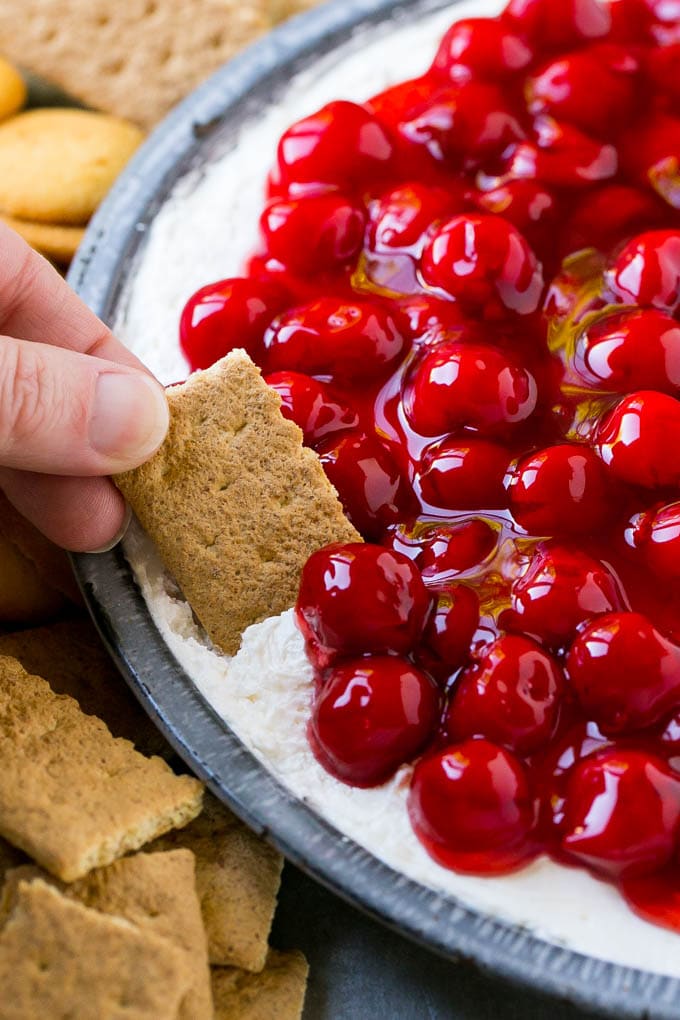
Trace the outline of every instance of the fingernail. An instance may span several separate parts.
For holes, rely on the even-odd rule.
[[[142,463],[156,450],[165,437],[169,422],[169,411],[163,390],[153,379],[141,373],[116,373],[110,372],[99,375],[96,385],[94,405],[89,431],[90,443],[95,450],[112,461],[111,472],[126,470]]]
[[[132,511],[129,505],[125,504],[125,516],[121,527],[114,537],[110,541],[104,545],[95,549],[87,550],[89,553],[98,554],[111,551],[125,536],[128,530],[132,517]]]

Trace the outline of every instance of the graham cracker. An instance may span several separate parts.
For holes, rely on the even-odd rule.
[[[265,968],[261,973],[255,974],[233,968],[212,968],[212,982],[216,1020],[298,1020],[302,1015],[309,967],[304,955],[298,951],[282,953],[272,949],[268,954]]]
[[[29,245],[47,257],[62,265],[67,265],[74,256],[84,237],[85,227],[48,223],[43,223],[0,215],[0,220],[23,237]]]
[[[268,0],[185,0],[176,4],[157,0],[97,0],[22,0],[19,17],[16,0],[0,0],[0,52],[29,70],[48,79],[88,105],[126,117],[149,129],[173,106],[216,69],[272,26]]]
[[[11,656],[18,660],[27,672],[46,679],[54,693],[68,695],[76,700],[84,713],[100,717],[114,736],[126,738],[145,754],[170,758],[174,752],[140,706],[109,657],[93,625],[87,617],[59,621],[51,625],[0,635],[0,656]]]
[[[279,395],[265,384],[258,369],[243,351],[234,351],[208,370],[191,375],[185,384],[167,389],[170,412],[170,430],[161,448],[148,463],[115,479],[214,644],[230,655],[238,651],[242,633],[248,626],[290,608],[296,600],[301,568],[312,553],[332,541],[361,541],[360,536],[344,516],[341,505],[314,452],[303,447],[301,429],[281,416]]]
[[[28,674],[15,659],[0,657],[0,835],[35,859],[41,865],[64,881],[72,881],[139,847],[172,828],[185,825],[201,811],[203,787],[196,779],[175,775],[160,757],[145,758],[126,740],[114,738],[101,720],[83,713],[71,697],[54,694],[45,680]]]
[[[45,584],[63,594],[74,604],[82,606],[83,602],[67,554],[50,541],[19,513],[5,495],[0,490],[0,534],[17,548],[22,555],[32,563]]]
[[[212,1020],[213,1012],[206,939],[195,883],[194,855],[186,849],[163,853],[140,853],[124,858],[69,885],[60,883],[56,886],[63,895],[101,913],[123,918],[142,929],[168,941],[185,954],[187,967],[192,975],[192,983],[182,1003],[179,1014],[180,1020]],[[50,884],[58,882],[36,866],[17,867],[8,873],[0,907],[0,920],[12,910],[20,883],[40,878]]]
[[[283,862],[281,857],[254,834],[214,797],[206,793],[204,812],[182,831],[169,833],[154,843],[152,849],[164,849],[177,846],[187,846],[196,856],[196,882],[208,943],[209,960],[213,964],[229,965],[252,971],[260,971],[265,964],[268,939],[276,904]]]
[[[0,622],[18,624],[41,623],[54,618],[63,612],[70,605],[64,595],[45,583],[34,564],[21,553],[19,549],[0,532]]]
[[[72,901],[44,882],[36,880],[19,884],[14,907],[0,934],[0,986],[2,990],[1,1014],[4,1020],[139,1020],[176,1020],[180,1005],[191,983],[191,974],[185,954],[169,942],[120,918],[111,917]]]

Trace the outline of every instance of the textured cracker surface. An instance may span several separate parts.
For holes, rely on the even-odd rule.
[[[88,618],[77,618],[0,636],[0,656],[14,656],[27,672],[45,679],[56,694],[66,694],[75,699],[84,713],[100,717],[114,736],[129,739],[145,754],[155,754],[168,758],[173,751],[135,699],[107,653],[93,625]]]
[[[213,1013],[206,940],[195,883],[194,855],[186,849],[163,853],[140,853],[124,858],[69,885],[58,883],[59,891],[65,896],[102,913],[123,918],[142,929],[168,941],[185,954],[187,968],[192,976],[192,983],[182,1003],[179,1015],[182,1020],[211,1020]],[[52,884],[58,882],[36,866],[17,867],[8,873],[0,907],[0,920],[13,910],[20,883],[40,878]]]
[[[60,263],[67,263],[72,259],[84,236],[85,227],[36,222],[19,219],[4,215],[0,215],[0,220],[23,237],[30,246],[49,258]]]
[[[81,225],[87,222],[121,171],[143,139],[143,134],[136,126],[118,118],[101,113],[74,109],[49,108],[30,110],[0,124],[0,211],[6,215],[37,222]]]
[[[0,835],[35,859],[42,866],[65,881],[71,881],[139,847],[172,828],[186,824],[200,812],[203,786],[193,778],[175,775],[161,758],[144,758],[128,741],[113,737],[101,720],[84,714],[72,698],[54,694],[45,680],[28,674],[15,659],[0,657]]]
[[[0,1010],[3,1020],[174,1020],[191,981],[186,955],[169,942],[122,919],[110,917],[68,899],[47,884],[38,880],[19,884],[14,907],[0,934],[0,986],[2,993]]]
[[[301,568],[312,553],[330,542],[362,540],[343,514],[342,507],[314,452],[303,447],[301,430],[281,415],[279,396],[263,382],[259,370],[243,351],[234,351],[207,371],[194,374],[185,384],[167,390],[171,416],[169,433],[158,453],[144,465],[115,479],[214,644],[230,654],[237,652],[243,631],[250,625],[287,609],[295,603]]]
[[[302,953],[297,951],[283,953],[270,949],[265,968],[261,973],[254,974],[233,968],[213,968],[212,978],[216,1020],[299,1020],[302,1014],[308,971],[308,965]]]
[[[17,17],[17,0],[0,0],[0,52],[33,72],[51,80],[87,104],[129,118],[142,126],[151,127],[179,100],[247,44],[255,40],[273,24],[268,0],[124,0],[21,0],[21,17]]]
[[[213,796],[206,794],[204,812],[184,830],[169,833],[154,844],[154,849],[185,845],[196,855],[196,882],[208,941],[210,963],[229,965],[252,971],[260,971],[265,963],[268,938],[275,909],[283,862],[281,857],[256,836]]]

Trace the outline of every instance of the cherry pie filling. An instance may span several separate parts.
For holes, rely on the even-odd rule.
[[[412,827],[429,854],[442,866],[473,874],[505,873],[542,852],[616,882],[635,911],[680,931],[680,0],[512,0],[501,17],[458,20],[446,33],[427,74],[391,88],[364,104],[336,101],[289,128],[280,142],[261,222],[262,243],[243,276],[207,285],[189,300],[181,319],[181,344],[193,368],[205,368],[235,347],[246,347],[317,455],[365,543],[330,546],[313,555],[303,570],[296,613],[316,675],[308,737],[318,761],[341,782],[362,788],[382,784],[403,767]]]

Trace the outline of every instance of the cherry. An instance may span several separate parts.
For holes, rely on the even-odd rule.
[[[680,307],[680,230],[659,230],[647,232],[637,236],[626,245],[606,274],[606,281],[616,299],[622,303],[656,307],[671,314]]]
[[[624,241],[641,231],[664,225],[668,217],[668,210],[662,201],[650,191],[622,184],[612,183],[603,185],[585,193],[570,212],[570,216],[562,230],[561,250],[565,256],[584,248],[593,247],[608,255]]]
[[[658,870],[670,862],[676,847],[678,823],[680,819],[680,779],[660,758],[642,751],[612,748],[600,751],[576,765],[571,774],[567,789],[562,850],[594,869],[615,878],[640,876]]]
[[[504,480],[510,456],[503,446],[481,439],[461,439],[450,437],[428,447],[422,456],[419,482],[423,499],[432,506],[454,510],[501,509],[507,507],[507,497]]]
[[[526,239],[536,251],[549,255],[554,247],[554,236],[559,210],[554,194],[535,181],[524,179],[509,180],[500,186],[478,194],[476,201],[482,212],[492,213],[502,217],[513,225]]]
[[[232,350],[243,347],[255,361],[261,360],[263,334],[273,318],[286,306],[288,298],[284,290],[271,282],[249,278],[231,278],[201,287],[186,303],[180,319],[180,345],[188,360],[192,370],[208,368]]]
[[[470,18],[456,21],[443,37],[431,68],[434,73],[454,82],[466,81],[473,77],[491,79],[505,78],[511,76],[527,67],[533,59],[533,54],[525,39],[513,33],[502,19]]]
[[[514,631],[520,631],[539,640],[552,648],[558,649],[570,641],[581,623],[593,617],[628,608],[626,598],[618,580],[603,562],[592,558],[578,549],[552,542],[544,542],[538,546],[529,563],[526,571],[512,584],[511,599],[512,610],[504,615]]]
[[[497,547],[498,535],[492,525],[481,518],[477,517],[454,524],[444,525],[433,528],[423,542],[422,550],[418,557],[418,562],[424,581],[440,588],[459,575],[477,567],[491,556]]]
[[[321,297],[310,304],[292,309],[276,319],[264,337],[266,371],[295,370],[312,375],[327,376],[338,382],[349,383],[377,378],[388,373],[407,351],[407,343],[395,318],[381,304],[367,300],[344,301],[334,297]]]
[[[364,188],[368,181],[384,176],[390,169],[393,153],[393,144],[381,123],[365,108],[352,102],[336,101],[328,104],[312,115],[296,123],[283,134],[278,149],[278,174],[283,185],[320,183],[334,185],[343,188],[354,186]]]
[[[472,641],[479,625],[480,615],[479,597],[471,587],[460,583],[450,584],[436,595],[436,600],[425,627],[420,648],[416,652],[417,661],[433,675],[445,679],[468,660]]]
[[[564,684],[562,672],[552,657],[533,641],[522,636],[506,635],[487,646],[480,660],[465,670],[457,681],[445,719],[446,734],[451,741],[460,741],[470,737],[484,737],[522,756],[532,753],[551,739],[557,727]]]
[[[547,114],[597,137],[612,137],[635,113],[636,77],[639,71],[639,63],[628,49],[610,44],[598,44],[584,50],[564,55],[545,66],[528,79],[526,87],[529,111],[533,114]]]
[[[567,667],[572,687],[585,713],[596,722],[603,733],[616,734],[638,730],[655,725],[680,702],[680,649],[663,637],[644,614],[626,611],[601,617],[585,627],[576,638],[568,654]]]
[[[281,409],[284,417],[295,422],[303,431],[306,444],[312,446],[333,434],[356,428],[358,421],[358,414],[337,399],[328,385],[297,372],[278,372],[265,377],[267,384],[277,392],[281,398]]]
[[[532,756],[531,763],[532,780],[540,798],[541,824],[544,829],[546,838],[552,841],[559,838],[559,831],[564,819],[565,800],[570,776],[575,764],[612,744],[611,740],[603,735],[593,721],[579,721],[568,724],[571,716],[569,699],[564,698],[558,732],[548,746],[541,748]],[[563,719],[568,723],[566,728],[562,728]]]
[[[680,324],[668,315],[655,309],[630,308],[602,315],[586,326],[577,336],[574,359],[574,363],[580,378],[591,388],[616,393],[624,394],[640,388],[675,394],[680,387]]]
[[[388,450],[376,436],[353,430],[337,438],[331,436],[316,448],[328,479],[337,491],[348,517],[365,539],[379,539],[388,526],[416,514],[418,510],[417,502],[410,488],[403,479],[399,468]]]
[[[298,274],[314,274],[339,268],[355,259],[363,244],[366,216],[363,207],[338,194],[326,194],[271,203],[263,212],[260,223],[268,254]]]
[[[311,746],[318,760],[327,770],[347,784],[360,787],[370,787],[382,784],[402,765],[418,754],[431,736],[437,724],[440,708],[440,696],[434,680],[405,660],[389,656],[370,656],[337,664],[329,673],[314,702],[309,730]]]
[[[597,182],[608,180],[616,175],[618,168],[617,150],[613,145],[595,140],[570,124],[559,122],[548,116],[538,116],[535,122],[536,141],[522,142],[513,147],[507,166],[507,178],[524,178],[540,180],[544,185],[567,188],[586,188]]]
[[[653,83],[654,88],[660,92],[665,93],[669,101],[669,108],[677,110],[680,106],[680,41],[672,45],[655,47],[649,54],[647,65],[648,73]]]
[[[595,531],[607,523],[611,510],[610,488],[606,469],[590,447],[563,444],[545,448],[520,459],[510,477],[508,490],[509,506],[516,521],[528,532],[535,535],[570,535]]]
[[[408,558],[397,552],[381,546],[358,543],[328,545],[312,555],[303,567],[296,610],[298,624],[307,642],[308,653],[317,667],[323,668],[339,657],[373,653],[407,654],[418,645],[430,607],[430,600],[418,570]]]
[[[370,214],[369,244],[372,250],[408,249],[420,242],[426,232],[438,218],[465,206],[464,189],[431,187],[418,182],[411,182],[387,192],[371,205]]]
[[[676,486],[680,484],[680,402],[669,395],[649,390],[632,393],[622,399],[599,423],[595,436],[597,451],[615,478],[631,485],[649,488]]]
[[[499,216],[476,214],[466,214],[451,218],[439,226],[424,250],[421,265],[423,277],[427,284],[439,288],[459,300],[464,307],[473,311],[499,310],[524,315],[535,312],[542,297],[543,281],[540,267],[527,241],[513,225]]]
[[[608,37],[613,41],[639,45],[639,43],[648,41],[650,28],[653,20],[653,14],[646,0],[608,0],[608,6],[611,16],[611,29]]]
[[[418,294],[401,299],[397,304],[409,324],[411,337],[417,342],[422,343],[442,339],[459,337],[463,339],[473,332],[465,321],[462,310],[458,304],[449,300],[441,299],[428,294]]]
[[[466,740],[421,759],[415,766],[408,801],[409,815],[416,834],[431,856],[443,866],[465,873],[501,874],[515,869],[533,853],[531,838],[535,820],[535,808],[527,775],[521,762],[510,752],[486,740]]]
[[[469,342],[445,341],[429,349],[416,362],[406,383],[403,400],[406,416],[414,429],[424,436],[437,436],[463,429],[472,429],[484,436],[497,434],[525,421],[535,410],[537,399],[536,381],[529,372],[515,363],[503,352],[491,346]]]
[[[645,120],[639,121],[619,138],[618,145],[622,168],[636,181],[643,185],[651,185],[668,205],[676,210],[680,209],[680,117],[670,115],[661,110],[657,112],[652,111]]]
[[[628,532],[632,545],[641,552],[647,565],[658,577],[671,580],[680,579],[680,502],[674,502],[648,512],[637,515],[633,518]]]
[[[606,37],[611,27],[611,18],[608,8],[599,0],[565,0],[557,6],[553,0],[510,0],[506,10],[506,15],[516,26],[516,30],[526,33],[529,38],[542,48],[563,48],[580,44],[586,41]]]

